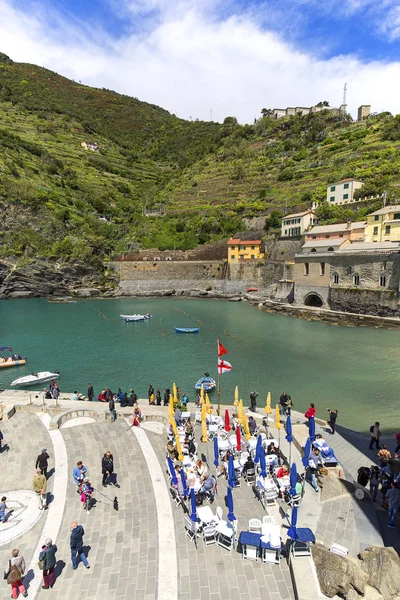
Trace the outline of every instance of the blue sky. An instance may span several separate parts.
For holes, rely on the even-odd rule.
[[[386,109],[397,113],[397,99],[400,93],[400,0],[209,0],[0,0],[0,12],[6,25],[0,39],[0,50],[10,55],[14,60],[37,63],[87,84],[111,88],[160,105],[185,118],[208,118],[212,108],[214,119],[219,120],[232,113],[242,121],[251,122],[263,106],[307,105],[326,99],[334,106],[340,104],[343,85],[347,81],[349,109],[353,114],[360,103],[368,103],[377,111]]]

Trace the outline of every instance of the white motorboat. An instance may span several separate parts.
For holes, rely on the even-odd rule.
[[[31,386],[37,384],[41,384],[45,382],[53,379],[57,379],[60,375],[59,371],[49,372],[48,370],[43,372],[33,373],[27,376],[19,378],[15,380],[11,383],[11,386],[26,387]]]
[[[143,315],[142,314],[124,315],[121,314],[120,317],[125,320],[125,322],[145,321],[146,320],[150,319],[151,316],[150,313],[147,313]]]

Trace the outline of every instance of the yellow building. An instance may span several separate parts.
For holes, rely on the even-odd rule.
[[[228,263],[249,260],[255,260],[264,258],[264,255],[261,251],[261,245],[262,241],[259,239],[254,239],[244,240],[240,238],[232,238],[227,241],[228,247]]]
[[[387,206],[374,212],[367,216],[367,225],[365,235],[365,242],[396,242],[400,241],[400,205],[395,205],[393,206]]]

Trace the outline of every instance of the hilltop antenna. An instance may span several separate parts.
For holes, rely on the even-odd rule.
[[[344,84],[343,93],[343,100],[341,108],[342,118],[343,120],[347,112],[347,83]]]
[[[213,120],[212,112],[213,112],[211,107],[210,112],[210,119],[211,123]]]

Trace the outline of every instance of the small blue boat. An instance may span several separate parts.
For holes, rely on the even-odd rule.
[[[197,390],[201,390],[201,386],[205,392],[211,391],[216,387],[216,383],[214,379],[207,374],[207,375],[198,380],[196,384],[195,385],[195,389]]]
[[[175,327],[175,332],[178,333],[198,333],[200,328],[181,328]]]

